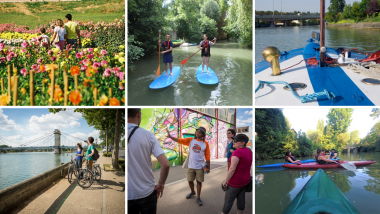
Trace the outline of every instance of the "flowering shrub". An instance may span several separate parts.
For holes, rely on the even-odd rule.
[[[28,42],[22,42],[19,48],[14,48],[6,49],[3,42],[0,45],[0,76],[4,83],[4,88],[0,94],[0,105],[10,105],[14,103],[13,96],[8,97],[8,66],[11,65],[11,75],[18,75],[17,92],[18,96],[17,105],[31,105],[30,89],[31,71],[34,75],[33,86],[34,96],[34,104],[41,106],[47,105],[64,106],[64,73],[68,78],[67,90],[68,105],[84,105],[82,106],[96,105],[100,106],[107,105],[120,105],[124,102],[125,92],[124,88],[125,66],[125,45],[120,45],[117,49],[106,47],[104,49],[96,48],[85,48],[77,53],[69,45],[62,51],[56,48],[48,49],[40,46],[39,42],[35,37],[31,37]],[[52,98],[50,97],[53,86],[51,78],[54,74],[54,93]],[[10,83],[12,89],[14,82],[13,78]],[[77,78],[77,88],[75,84],[75,78]]]

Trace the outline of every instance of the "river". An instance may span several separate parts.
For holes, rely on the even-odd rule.
[[[263,61],[262,52],[265,47],[270,46],[275,46],[282,52],[305,47],[309,38],[311,38],[311,32],[315,31],[319,32],[319,26],[315,25],[315,26],[292,27],[258,28],[255,29],[255,63]],[[326,30],[325,42],[327,47],[334,48],[344,47],[345,48],[357,48],[361,51],[368,51],[372,52],[380,49],[380,30],[369,30],[363,29],[343,28],[327,27]]]
[[[66,163],[70,161],[70,157],[65,155],[69,153],[62,154],[55,154],[52,152],[21,152],[19,153],[12,153],[0,154],[0,190],[21,182],[45,172],[54,168],[61,165],[61,163]],[[74,158],[75,153],[70,153]]]
[[[176,82],[167,88],[156,90],[149,89],[149,85],[156,79],[156,73],[158,66],[159,59],[157,54],[153,56],[146,56],[135,62],[135,68],[128,72],[128,105],[173,106],[239,106],[252,106],[252,71],[253,67],[252,58],[252,49],[243,47],[236,42],[223,41],[217,41],[216,45],[211,46],[211,55],[209,65],[219,78],[219,84],[209,86],[198,83],[196,76],[196,71],[202,62],[201,56],[199,52],[189,59],[185,65],[181,65],[181,61],[189,57],[198,50],[198,46],[193,46],[173,49],[173,67],[177,66],[181,66],[181,73]],[[163,60],[161,55],[160,69],[162,74],[165,70]]]
[[[371,165],[361,167],[357,167],[357,171],[353,172],[345,169],[326,169],[325,171],[327,174],[343,193],[353,205],[357,208],[360,213],[380,213],[380,208],[379,204],[380,198],[380,152],[356,153],[344,154],[339,155],[342,160],[373,160],[378,161]],[[281,213],[290,203],[315,172],[317,170],[296,170],[286,169],[278,171],[273,171],[265,172],[256,167],[255,202],[255,209],[256,213]],[[269,160],[261,160],[256,162],[256,166],[283,162],[279,159],[273,159]],[[309,157],[304,159],[309,159],[314,157]]]

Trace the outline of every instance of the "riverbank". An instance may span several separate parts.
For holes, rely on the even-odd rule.
[[[326,25],[327,27],[340,28],[350,28],[359,29],[376,30],[380,30],[380,22],[360,22],[358,23],[342,23],[330,24]]]

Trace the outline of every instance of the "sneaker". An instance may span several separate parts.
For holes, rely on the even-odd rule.
[[[188,199],[195,195],[195,193],[188,193],[190,194],[186,195],[186,199]]]
[[[203,204],[200,198],[197,198],[196,203],[200,206],[204,205]]]

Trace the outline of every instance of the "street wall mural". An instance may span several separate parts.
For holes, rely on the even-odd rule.
[[[180,126],[182,126],[182,138],[194,137],[195,131],[198,127],[204,127],[206,130],[206,140],[209,144],[211,156],[211,159],[222,158],[226,157],[226,152],[227,138],[226,134],[228,128],[234,128],[233,124],[229,124],[223,121],[218,121],[218,125],[219,133],[217,129],[217,119],[188,109],[186,109],[172,108],[159,108],[153,109],[142,109],[142,120],[140,126],[141,127],[152,132],[160,143],[171,166],[181,165],[181,145],[173,141],[167,137],[166,129],[168,129],[172,136],[177,137],[180,131]],[[184,162],[188,153],[188,146],[182,146],[182,158]],[[160,166],[156,158],[152,156],[152,169],[158,169]],[[179,115],[181,112],[181,118]],[[217,139],[217,138],[219,138],[219,143]]]

